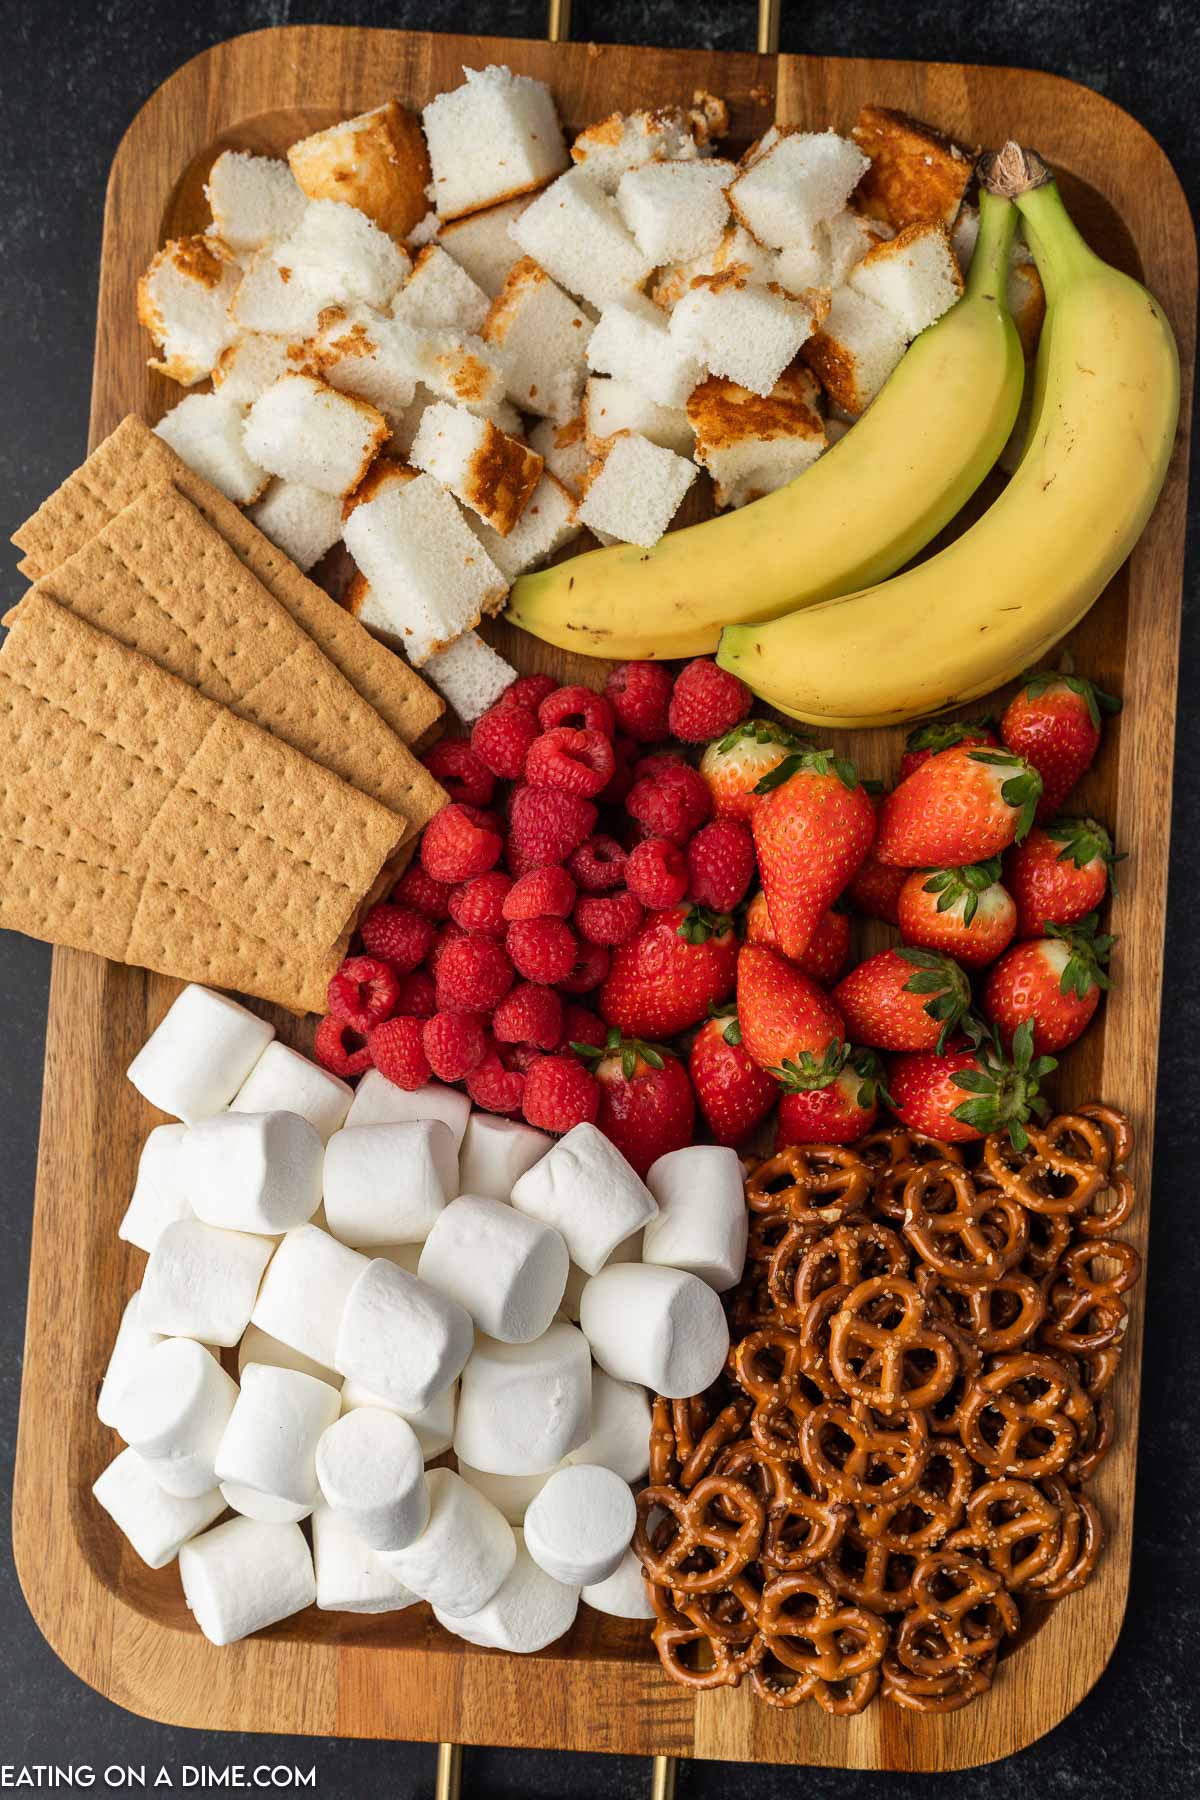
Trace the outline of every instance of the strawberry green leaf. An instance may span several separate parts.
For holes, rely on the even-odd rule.
[[[976,720],[946,721],[934,720],[915,727],[906,736],[905,749],[909,752],[928,750],[936,754],[966,740],[972,741],[993,729],[994,719],[990,714]]]
[[[731,928],[732,920],[729,914],[716,912],[703,906],[692,905],[677,928],[677,934],[690,944],[699,945],[707,942],[710,937],[721,935]]]
[[[913,946],[898,946],[898,955],[914,966],[914,973],[905,984],[905,991],[915,994],[932,996],[923,1008],[929,1017],[943,1026],[936,1045],[938,1053],[942,1053],[949,1038],[968,1013],[972,999],[970,985],[965,973],[957,963],[940,953]]]
[[[852,761],[836,756],[831,750],[805,749],[787,757],[760,779],[752,792],[760,795],[768,793],[802,773],[824,776],[833,774],[851,791],[858,785],[857,770]]]
[[[1038,698],[1051,689],[1057,687],[1064,688],[1084,699],[1093,727],[1099,729],[1101,712],[1112,715],[1120,712],[1122,703],[1119,698],[1100,689],[1090,680],[1067,670],[1054,671],[1039,670],[1026,677],[1021,690],[1030,699]]]
[[[801,736],[772,721],[751,718],[738,724],[717,741],[716,748],[719,753],[729,752],[742,743],[754,743],[762,746],[771,745],[793,750],[802,747],[808,741]]]
[[[1094,912],[1074,925],[1066,927],[1046,925],[1047,936],[1066,943],[1070,953],[1060,978],[1060,992],[1085,999],[1094,986],[1106,990],[1112,985],[1104,967],[1117,940],[1111,934],[1097,934],[1098,914]]]
[[[959,1103],[952,1111],[952,1116],[986,1134],[1006,1129],[1018,1150],[1026,1146],[1029,1138],[1024,1128],[1031,1116],[1044,1117],[1049,1108],[1037,1089],[1041,1079],[1058,1065],[1053,1057],[1032,1058],[1032,1020],[1024,1020],[1014,1035],[1011,1061],[1004,1056],[997,1043],[981,1031],[976,1051],[976,1067],[957,1071],[950,1077],[953,1084],[975,1097]]]
[[[938,895],[937,910],[940,914],[946,912],[963,902],[963,924],[969,927],[976,916],[980,895],[1000,879],[1001,867],[999,858],[992,858],[975,864],[950,867],[933,871],[923,885],[923,891]]]
[[[805,1051],[768,1070],[780,1083],[786,1091],[793,1092],[821,1090],[831,1085],[843,1071],[850,1056],[850,1046],[835,1038],[830,1042],[820,1059],[811,1052]]]

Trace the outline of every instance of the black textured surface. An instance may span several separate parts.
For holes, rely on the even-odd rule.
[[[1191,898],[1200,876],[1200,725],[1194,703],[1200,675],[1193,552],[1185,614],[1161,1075],[1132,1592],[1125,1628],[1109,1671],[1075,1714],[1028,1752],[979,1772],[932,1778],[702,1765],[680,1769],[680,1800],[708,1797],[904,1800],[936,1790],[942,1800],[1039,1794],[1046,1800],[1118,1800],[1153,1793],[1161,1800],[1188,1800],[1200,1791],[1200,1711],[1195,1664],[1200,1648],[1200,1336],[1196,1324],[1194,1096],[1200,1084],[1200,973]],[[4,414],[0,466],[3,539],[80,458],[85,444],[101,214],[107,167],[125,126],[154,87],[196,51],[240,31],[292,22],[350,23],[540,35],[546,14],[532,0],[497,0],[468,12],[443,0],[329,7],[278,0],[185,6],[163,0],[2,0],[0,226],[0,390]],[[1192,0],[1024,0],[968,9],[927,0],[849,0],[825,10],[784,3],[783,49],[811,53],[992,62],[1052,70],[1093,86],[1130,110],[1166,147],[1195,206],[1200,196],[1200,10]],[[39,1763],[133,1764],[167,1768],[182,1787],[182,1766],[269,1762],[315,1768],[322,1800],[353,1800],[384,1793],[406,1800],[433,1793],[433,1752],[427,1747],[193,1733],[154,1726],[97,1697],[63,1669],[36,1630],[18,1590],[5,1530],[0,1558],[0,1774]],[[49,951],[8,934],[0,936],[0,1136],[6,1180],[0,1222],[0,1478],[8,1495],[15,1441]],[[469,1751],[464,1792],[494,1800],[606,1800],[649,1793],[649,1767],[635,1758]],[[753,46],[753,7],[703,0],[576,0],[575,35],[611,41],[744,48]]]

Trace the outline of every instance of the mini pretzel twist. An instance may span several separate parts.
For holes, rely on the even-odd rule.
[[[958,1371],[958,1358],[948,1338],[924,1325],[925,1305],[917,1286],[898,1275],[882,1275],[863,1281],[846,1296],[830,1324],[829,1363],[834,1377],[847,1394],[880,1412],[923,1409],[946,1396]],[[933,1358],[933,1368],[910,1380],[910,1362],[922,1351]],[[880,1323],[866,1315],[876,1303],[884,1305]]]
[[[1017,1149],[1006,1134],[994,1134],[985,1141],[984,1166],[1003,1192],[1030,1211],[1073,1215],[1084,1211],[1106,1184],[1109,1161],[1108,1145],[1098,1128],[1087,1126],[1086,1141],[1097,1153],[1093,1156],[1073,1155],[1063,1145],[1072,1139],[1072,1126],[1084,1127],[1088,1122],[1081,1119],[1059,1119],[1052,1121],[1045,1131],[1029,1126],[1026,1147]]]
[[[918,1557],[941,1544],[962,1520],[975,1474],[970,1458],[959,1443],[947,1440],[934,1445],[921,1480],[906,1494],[890,1502],[856,1506],[856,1527],[864,1542],[901,1554]],[[946,1474],[937,1480],[939,1470]]]
[[[890,1650],[885,1656],[882,1667],[882,1691],[885,1697],[906,1709],[922,1713],[949,1713],[963,1708],[990,1687],[996,1660],[994,1653],[943,1676],[917,1676],[901,1664]]]
[[[808,1226],[814,1236],[861,1210],[870,1195],[870,1174],[860,1158],[851,1150],[833,1146],[789,1146],[757,1166],[746,1189],[747,1204],[753,1213],[786,1214],[792,1222]]]
[[[993,1475],[1035,1480],[1063,1469],[1073,1454],[1079,1434],[1067,1408],[1082,1391],[1073,1388],[1066,1368],[1049,1356],[1019,1353],[998,1360],[998,1366],[973,1382],[960,1407],[958,1418],[960,1439],[970,1455]],[[984,1433],[984,1421],[990,1416],[1001,1421],[992,1438]],[[1039,1395],[1029,1393],[1030,1382],[1041,1383],[1046,1391]]]
[[[1061,1506],[1034,1484],[1012,1478],[999,1478],[985,1483],[975,1490],[967,1501],[967,1525],[948,1540],[947,1549],[978,1549],[1009,1591],[1018,1591],[1049,1566],[1059,1549],[1064,1518]],[[1030,1544],[1023,1556],[1016,1556],[1020,1544]]]
[[[764,1589],[758,1616],[759,1628],[774,1658],[801,1675],[812,1675],[827,1683],[844,1683],[878,1668],[888,1644],[888,1629],[881,1618],[867,1609],[845,1605],[822,1578],[812,1569],[775,1576]]]
[[[1020,1623],[1018,1609],[997,1573],[961,1551],[943,1549],[929,1554],[919,1561],[912,1577],[913,1610],[904,1616],[896,1637],[896,1653],[901,1663],[918,1676],[944,1676],[996,1650],[1005,1636],[1015,1635]]]
[[[702,1480],[685,1497],[668,1485],[645,1488],[639,1497],[633,1547],[649,1579],[681,1593],[698,1594],[724,1589],[753,1560],[760,1546],[765,1523],[764,1505],[750,1488],[726,1476],[709,1475]],[[660,1507],[675,1528],[661,1549],[648,1535],[647,1522],[651,1513]],[[699,1551],[709,1552],[708,1566],[687,1567]],[[714,1503],[719,1498],[727,1518],[714,1517]]]
[[[950,1164],[926,1164],[915,1170],[905,1186],[904,1236],[929,1266],[945,1279],[963,1287],[993,1283],[1022,1259],[1028,1243],[1029,1227],[1024,1209],[1011,1196],[976,1189],[969,1172]],[[953,1205],[943,1204],[952,1196]]]
[[[888,1503],[914,1489],[930,1457],[930,1443],[924,1416],[919,1411],[903,1413],[888,1427],[882,1426],[869,1408],[856,1400],[847,1405],[830,1401],[810,1411],[800,1428],[800,1452],[807,1474],[818,1490],[835,1501]],[[836,1461],[831,1446],[835,1436],[850,1443]]]

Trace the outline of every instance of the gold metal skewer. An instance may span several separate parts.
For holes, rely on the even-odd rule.
[[[674,1756],[656,1755],[653,1760],[651,1800],[675,1800],[677,1762]]]
[[[460,1745],[443,1741],[438,1747],[435,1789],[435,1800],[458,1800],[461,1793],[463,1751]]]
[[[571,36],[571,0],[548,0],[548,16],[547,35],[550,42],[568,42]]]
[[[779,49],[781,0],[759,0],[756,50],[761,55],[776,55]]]

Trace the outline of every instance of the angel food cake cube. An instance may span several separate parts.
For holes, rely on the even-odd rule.
[[[274,261],[335,302],[360,301],[378,308],[386,307],[412,268],[407,252],[356,208],[337,200],[308,200],[297,228],[272,250]]]
[[[247,417],[244,438],[246,453],[272,474],[335,495],[344,495],[356,487],[388,435],[387,421],[376,408],[306,374],[288,374],[280,379],[254,402]]]
[[[421,249],[413,264],[412,272],[392,303],[393,317],[415,327],[457,328],[469,333],[478,333],[488,312],[490,298],[439,244],[431,243]]]
[[[623,221],[614,199],[602,191],[581,168],[572,169],[552,183],[511,225],[512,235],[523,251],[551,275],[564,289],[600,308],[608,300],[641,288],[655,264],[640,248]]]
[[[605,193],[615,194],[624,173],[653,162],[679,162],[709,155],[711,139],[728,131],[728,109],[723,101],[712,95],[697,91],[692,109],[673,106],[624,114],[618,111],[582,130],[571,147],[571,157]]]
[[[803,347],[802,356],[815,372],[831,401],[856,419],[873,400],[902,357],[906,346],[905,334],[898,320],[884,308],[848,285],[835,291],[827,317]]]
[[[427,209],[425,191],[430,179],[429,159],[419,119],[392,98],[381,106],[296,142],[287,153],[295,181],[310,198],[340,201],[354,207],[399,242],[418,224]]]
[[[651,162],[622,176],[617,192],[617,207],[625,224],[633,234],[641,250],[657,265],[693,259],[716,250],[730,218],[725,189],[736,175],[735,165],[722,159],[699,159],[688,162]]]
[[[516,677],[516,671],[474,631],[464,633],[445,649],[430,657],[423,666],[423,675],[436,687],[448,704],[465,724],[471,724],[495,703]]]
[[[159,421],[153,430],[192,470],[213,484],[227,499],[245,506],[257,499],[269,483],[269,472],[254,460],[244,443],[244,408],[219,392],[188,395]]]
[[[816,460],[827,445],[823,419],[817,409],[818,383],[802,364],[787,370],[766,399],[734,383],[714,377],[698,388],[688,401],[687,416],[695,431],[696,459],[713,477],[718,505],[738,507],[786,484]]]
[[[223,352],[212,370],[213,387],[231,400],[247,406],[285,373],[294,371],[298,366],[298,360],[289,356],[289,346],[286,339],[260,333],[246,333]]]
[[[661,538],[697,475],[694,464],[634,433],[615,436],[602,462],[594,468],[577,516],[584,525],[611,538],[650,548]]]
[[[821,133],[793,131],[779,134],[767,149],[748,161],[729,189],[729,203],[737,217],[760,243],[776,248],[811,241],[815,227],[842,209],[869,162],[855,144],[831,131]]]
[[[318,331],[321,312],[336,301],[337,296],[327,286],[311,285],[295,270],[282,268],[274,261],[269,249],[255,253],[247,265],[230,304],[231,317],[240,331],[278,337],[297,342],[310,338]]]
[[[446,221],[538,188],[568,166],[568,154],[552,97],[546,84],[512,73],[507,67],[491,65],[481,71],[464,68],[464,85],[439,95],[424,108],[422,115],[432,168],[433,199],[439,216]]]
[[[681,407],[704,374],[703,352],[672,330],[661,309],[638,293],[604,306],[588,346],[588,363],[593,369],[628,382],[662,407]]]
[[[418,468],[437,478],[501,536],[507,536],[517,523],[542,474],[543,460],[529,446],[462,408],[437,401],[425,410],[411,449],[410,460]]]
[[[155,256],[137,284],[137,316],[163,354],[149,366],[188,387],[208,376],[225,349],[234,341],[238,331],[227,310],[242,279],[241,268],[221,241],[202,234],[169,241]]]
[[[802,287],[821,284],[818,275],[797,283],[787,283],[778,272],[781,255],[762,246],[735,220],[727,225],[716,248],[705,256],[665,266],[658,270],[648,291],[655,304],[668,312],[675,306],[695,280],[704,276],[721,273],[737,265],[749,281],[765,284],[777,279],[785,286]]]
[[[414,399],[423,348],[421,339],[409,325],[391,319],[367,306],[331,307],[321,314],[320,330],[309,351],[309,364],[331,387],[376,406],[394,426]]]
[[[593,324],[578,303],[562,290],[532,258],[524,257],[514,265],[490,308],[481,333],[502,369],[508,394],[523,409],[564,423],[577,413],[587,369],[587,353]]]
[[[478,286],[492,298],[499,293],[509,272],[522,254],[508,229],[531,202],[527,197],[520,197],[457,219],[443,222],[437,231],[437,241]]]
[[[530,444],[543,458],[546,471],[552,474],[577,498],[583,493],[593,456],[586,442],[585,421],[581,415],[560,425],[549,419],[540,421],[528,433]]]
[[[342,536],[342,503],[339,498],[303,484],[275,479],[260,499],[250,507],[248,515],[256,526],[303,571],[307,572]]]
[[[287,163],[274,158],[230,150],[222,152],[213,163],[205,189],[217,235],[236,253],[252,252],[286,237],[298,226],[307,201]]]
[[[694,434],[686,411],[681,407],[665,407],[650,399],[633,383],[611,377],[592,377],[585,388],[583,415],[588,449],[593,454],[602,453],[616,434],[623,431],[634,432],[661,446],[684,456],[691,456],[694,448]]]
[[[578,521],[576,497],[552,474],[544,472],[523,510],[520,519],[507,535],[502,535],[487,523],[468,514],[467,521],[494,563],[509,582],[515,581],[519,575],[544,563],[559,549],[579,536],[582,528]]]
[[[682,347],[701,358],[709,373],[730,379],[764,397],[770,394],[783,372],[818,327],[828,309],[828,300],[819,289],[797,297],[775,284],[752,284],[735,268],[719,276],[704,278],[693,285],[671,315],[670,334]]]
[[[850,134],[871,163],[860,184],[858,198],[863,211],[897,230],[920,221],[939,221],[949,228],[953,225],[974,169],[976,151],[902,112],[878,106],[864,106]]]
[[[876,245],[850,272],[849,287],[882,306],[896,318],[908,339],[914,338],[953,305],[963,291],[963,279],[946,228],[938,221],[906,226],[889,241]]]

